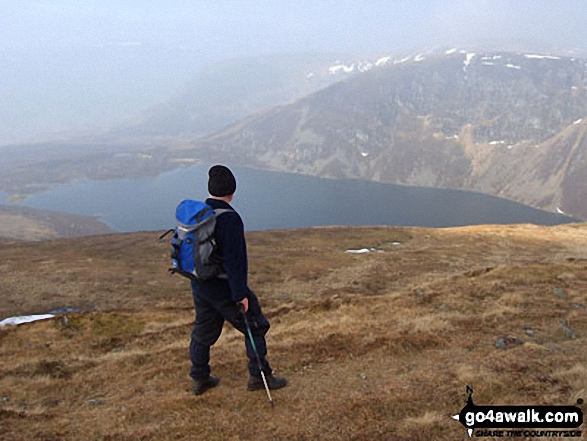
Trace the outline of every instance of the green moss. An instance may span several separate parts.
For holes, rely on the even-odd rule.
[[[91,328],[92,332],[97,336],[105,338],[126,337],[134,336],[139,334],[144,330],[145,324],[142,320],[138,320],[131,316],[115,314],[111,315],[107,315],[94,317],[92,321]]]
[[[143,320],[140,320],[131,315],[115,314],[95,314],[68,315],[66,321],[62,320],[58,322],[62,330],[70,338],[77,334],[88,334],[87,337],[91,340],[99,340],[130,337],[138,335],[144,330],[145,324]]]

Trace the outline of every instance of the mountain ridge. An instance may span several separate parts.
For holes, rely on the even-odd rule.
[[[30,155],[3,164],[2,190],[12,194],[27,194],[57,182],[67,182],[80,177],[106,179],[110,177],[149,176],[197,161],[232,163],[281,171],[305,173],[323,177],[360,178],[397,184],[472,190],[505,198],[550,211],[587,219],[585,133],[587,91],[584,59],[559,54],[517,53],[454,48],[373,58],[365,72],[345,74],[342,68],[331,74],[323,60],[319,60],[327,78],[342,75],[338,81],[298,100],[259,110],[225,128],[199,138],[188,131],[180,135],[104,137],[95,145],[86,140],[69,145],[67,155],[61,154],[56,146],[45,159]],[[352,61],[338,60],[331,68],[354,65]],[[43,183],[31,186],[31,179]]]
[[[587,141],[584,128],[587,121],[587,71],[584,60],[548,55],[457,51],[428,58],[421,55],[351,77],[287,105],[282,105],[248,118],[220,132],[182,146],[181,153],[208,160],[236,161],[245,165],[312,174],[325,177],[373,179],[391,183],[468,189],[500,196],[552,211],[560,210],[583,218],[587,217],[587,202],[583,190],[587,176]],[[552,170],[551,159],[557,165]]]

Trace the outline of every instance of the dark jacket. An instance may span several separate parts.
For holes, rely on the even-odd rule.
[[[249,290],[247,283],[248,271],[248,261],[243,222],[239,214],[235,210],[220,214],[216,220],[215,235],[219,251],[223,258],[223,265],[228,280],[218,278],[191,283],[195,294],[208,298],[229,295],[234,302],[239,302],[248,296]],[[205,201],[215,209],[234,209],[226,202],[210,198]]]

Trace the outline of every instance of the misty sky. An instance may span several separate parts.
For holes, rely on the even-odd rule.
[[[304,53],[327,53],[377,57],[396,52],[457,46],[484,45],[498,50],[520,44],[526,48],[587,49],[587,0],[298,0],[290,1],[248,0],[0,0],[0,146],[74,132],[92,133],[112,126],[168,99],[180,90],[203,67],[218,60],[267,54]]]
[[[293,1],[245,0],[166,1],[150,0],[38,0],[1,0],[0,5],[0,48],[55,48],[130,43],[165,45],[189,45],[211,54],[231,56],[273,52],[309,51],[360,52],[419,47],[423,45],[462,43],[483,39],[538,41],[547,44],[571,47],[584,46],[587,39],[587,3],[583,0],[387,0],[297,0]]]

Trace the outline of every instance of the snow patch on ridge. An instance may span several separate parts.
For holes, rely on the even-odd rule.
[[[547,55],[529,54],[525,54],[524,57],[530,59],[543,59],[556,60],[560,60],[560,57],[553,56]]]
[[[353,72],[355,68],[355,64],[353,63],[352,65],[348,66],[341,64],[333,66],[330,67],[329,70],[331,74],[335,74],[341,71],[344,71],[345,73],[349,73]]]
[[[464,64],[463,69],[463,70],[465,73],[467,69],[470,64],[472,59],[476,56],[476,53],[467,53],[465,59],[463,63]]]
[[[383,57],[377,60],[375,63],[376,66],[380,66],[386,64],[390,61],[391,57],[392,56],[386,56],[388,57]]]
[[[358,69],[361,72],[366,72],[372,69],[374,65],[373,64],[373,63],[366,61],[361,61],[363,62],[359,62]]]
[[[410,56],[404,58],[403,59],[397,60],[394,61],[393,64],[399,64],[403,63],[407,61],[412,57]]]

